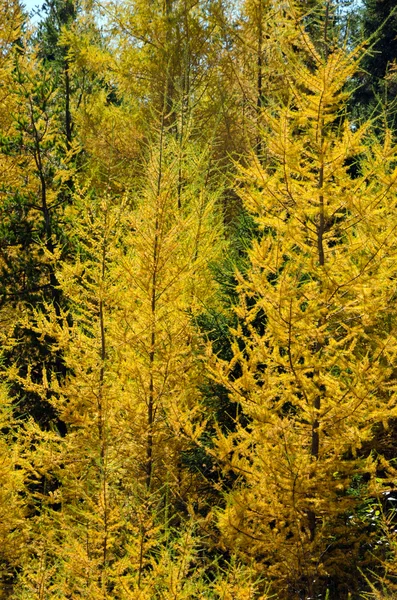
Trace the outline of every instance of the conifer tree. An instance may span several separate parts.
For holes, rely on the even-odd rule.
[[[77,16],[78,4],[75,0],[47,0],[42,6],[41,10],[46,14],[46,18],[42,19],[39,24],[37,38],[40,48],[39,54],[41,59],[45,61],[48,69],[52,71],[53,75],[57,80],[57,88],[63,108],[63,131],[65,138],[65,146],[67,151],[71,148],[73,133],[73,127],[71,106],[72,100],[72,86],[69,62],[67,55],[67,47],[62,44],[60,40],[60,36],[63,28],[71,27]]]
[[[72,159],[76,147],[68,147],[62,132],[61,117],[62,110],[56,100],[57,90],[52,77],[38,57],[36,50],[29,44],[28,35],[10,55],[12,68],[8,71],[6,82],[9,88],[7,100],[10,109],[9,118],[1,132],[0,154],[2,163],[7,174],[2,186],[0,210],[2,217],[1,246],[1,304],[8,309],[27,311],[32,304],[37,306],[42,302],[53,302],[59,316],[61,311],[62,300],[53,264],[55,256],[69,251],[63,228],[63,212],[70,180],[73,172]],[[36,362],[47,361],[54,364],[60,376],[63,372],[62,357],[49,355],[45,340],[38,341],[31,330],[22,328],[16,322],[14,332],[15,346],[4,355],[7,364],[18,360],[22,371],[26,373],[26,359],[36,356]],[[36,397],[23,395],[15,386],[11,391],[18,400],[18,410],[21,415],[29,413],[45,425],[54,418],[49,405],[41,405]]]
[[[392,132],[368,121],[361,126],[348,120],[350,89],[365,58],[338,30],[338,10],[346,1],[182,0],[85,3],[74,0],[44,0],[45,17],[34,35],[24,28],[18,0],[5,0],[0,7],[0,275],[0,339],[2,346],[0,406],[0,597],[29,600],[84,598],[91,600],[163,599],[258,600],[345,599],[362,585],[375,599],[393,595],[395,566],[394,515],[385,506],[393,499],[396,362],[396,152]],[[231,250],[222,242],[222,217]],[[206,355],[205,340],[213,342]]]
[[[243,170],[239,191],[248,210],[253,214],[263,234],[249,252],[250,268],[245,276],[239,275],[239,303],[235,310],[240,321],[234,332],[233,360],[215,362],[212,376],[229,390],[231,399],[241,406],[234,433],[219,435],[218,448],[214,453],[238,479],[218,520],[225,545],[241,555],[257,559],[257,566],[272,580],[280,598],[312,597],[330,587],[331,597],[340,598],[355,590],[356,573],[349,579],[349,571],[364,558],[368,534],[357,510],[363,499],[379,493],[376,482],[380,476],[385,490],[394,472],[390,464],[376,453],[368,453],[380,423],[386,424],[396,415],[394,362],[397,351],[394,288],[396,256],[394,201],[396,185],[396,149],[387,130],[381,142],[372,136],[370,122],[358,128],[341,118],[349,95],[342,89],[357,69],[358,55],[346,51],[325,35],[321,53],[316,48],[302,25],[294,43],[301,52],[282,47],[283,56],[287,58],[289,93],[264,116],[263,140],[269,156],[265,166],[254,156],[249,167]],[[361,158],[355,177],[348,164]]]
[[[141,198],[137,207],[128,243],[131,253],[122,263],[127,280],[125,284],[128,303],[120,332],[123,340],[123,356],[126,385],[131,386],[131,409],[136,413],[135,424],[145,431],[143,451],[146,455],[144,467],[147,489],[164,485],[166,472],[177,484],[178,472],[178,438],[188,424],[184,410],[194,412],[197,400],[198,356],[199,350],[197,334],[194,330],[193,319],[211,300],[214,290],[209,265],[219,251],[219,227],[217,223],[216,204],[217,193],[212,190],[208,170],[208,153],[196,154],[187,143],[185,150],[185,161],[183,173],[184,189],[179,190],[180,183],[178,142],[164,137],[160,136],[160,148],[150,156],[148,167],[148,179],[141,191]],[[134,298],[129,292],[135,289]]]
[[[17,108],[17,102],[15,97],[9,92],[12,87],[12,79],[14,51],[21,33],[21,28],[23,21],[22,15],[18,1],[12,1],[2,4],[0,11],[0,82],[1,86],[0,99],[1,107],[0,126],[0,130],[3,136],[6,136],[12,126],[12,114]],[[1,201],[7,205],[7,191],[11,191],[16,184],[15,169],[15,161],[11,161],[2,153],[0,153],[0,165],[2,172]],[[4,272],[7,256],[2,256],[0,264],[0,269]],[[3,231],[7,229],[7,221],[3,218],[2,227]],[[3,314],[11,311],[3,310]],[[3,330],[6,324],[3,320]]]
[[[282,41],[286,32],[283,6],[268,0],[245,0],[238,12],[234,26],[229,27],[229,35],[234,40],[228,56],[229,66],[231,70],[227,84],[230,88],[230,80],[235,82],[240,114],[234,114],[234,120],[240,123],[241,131],[235,133],[236,137],[235,142],[239,151],[243,153],[250,152],[253,147],[259,157],[263,154],[262,142],[260,132],[262,125],[262,117],[265,107],[271,105],[274,95],[280,92],[284,84],[282,72],[282,64],[277,60],[278,56],[276,49]],[[275,20],[278,24],[277,33],[274,27]],[[243,138],[238,142],[238,136],[243,134]]]
[[[370,51],[363,60],[361,72],[357,76],[357,87],[354,94],[351,109],[356,117],[363,119],[370,113],[385,114],[390,127],[395,128],[396,98],[396,89],[394,80],[390,76],[397,58],[397,44],[395,34],[397,19],[396,7],[394,2],[387,0],[363,0],[361,11],[361,22],[364,36],[370,38],[372,47]]]
[[[205,132],[214,145],[213,151],[219,157],[218,139],[215,145],[215,133],[219,130],[220,113],[220,73],[219,66],[223,41],[217,16],[220,10],[218,3],[173,1],[148,3],[137,0],[131,3],[103,3],[101,16],[108,32],[105,36],[93,35],[92,28],[77,27],[62,37],[69,50],[70,67],[84,70],[94,90],[87,103],[82,99],[78,118],[80,134],[87,152],[96,166],[98,178],[111,167],[114,192],[133,188],[147,149],[147,142],[153,139],[153,133],[158,126],[159,116],[164,114],[164,125],[179,141],[179,156],[183,163],[182,146],[187,135],[199,137]],[[190,127],[192,117],[196,124],[193,132]]]
[[[214,289],[208,264],[219,252],[219,228],[215,206],[217,195],[211,188],[207,157],[185,147],[184,187],[179,198],[179,159],[175,152],[177,141],[161,137],[160,147],[154,149],[148,161],[147,173],[133,202],[118,202],[109,195],[99,199],[93,192],[76,196],[69,213],[73,213],[75,243],[78,253],[74,265],[60,260],[56,274],[69,308],[59,316],[51,303],[35,312],[32,327],[35,334],[52,340],[52,352],[61,351],[68,374],[63,381],[44,364],[39,381],[29,373],[23,378],[16,370],[14,377],[24,389],[50,401],[66,430],[63,438],[55,432],[44,432],[32,424],[27,429],[27,439],[36,440],[37,448],[31,457],[33,471],[43,474],[47,484],[34,494],[31,501],[39,508],[32,522],[33,540],[30,561],[21,574],[15,592],[17,599],[28,593],[35,598],[44,567],[46,595],[58,590],[65,597],[82,593],[88,598],[150,598],[154,585],[165,590],[172,577],[170,551],[180,556],[182,571],[190,568],[184,553],[193,560],[195,540],[183,526],[177,535],[166,534],[170,518],[177,524],[189,519],[189,504],[196,500],[193,475],[182,468],[181,453],[198,433],[189,419],[197,410],[198,386],[203,368],[198,335],[192,319],[213,296]],[[188,597],[188,583],[174,581],[182,597]]]

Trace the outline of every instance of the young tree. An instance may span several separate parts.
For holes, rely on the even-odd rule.
[[[342,598],[355,589],[357,570],[370,538],[357,509],[363,500],[386,489],[394,470],[377,452],[369,453],[379,424],[386,426],[396,414],[394,361],[397,353],[395,300],[396,252],[395,192],[397,183],[396,150],[388,130],[380,141],[373,138],[369,122],[358,129],[343,117],[348,96],[343,88],[357,70],[359,51],[348,53],[325,34],[320,53],[292,10],[290,14],[300,34],[294,41],[295,50],[284,46],[281,53],[287,65],[289,93],[267,113],[262,134],[268,157],[265,166],[253,156],[237,188],[263,235],[252,244],[248,274],[239,276],[239,304],[235,309],[240,321],[234,332],[233,360],[213,362],[213,377],[230,391],[230,398],[240,406],[235,432],[221,434],[214,454],[237,478],[234,490],[228,496],[227,508],[219,514],[219,524],[224,545],[243,556],[256,559],[257,565],[273,582],[280,598],[312,598],[330,586],[331,597]],[[379,489],[376,484],[376,474],[383,479]],[[350,165],[361,158],[353,173]]]
[[[35,377],[14,375],[23,388],[49,400],[66,429],[64,437],[32,427],[27,431],[37,442],[37,450],[32,459],[35,471],[43,474],[47,484],[33,499],[39,507],[32,526],[36,540],[29,564],[20,575],[15,597],[19,598],[29,591],[36,599],[39,583],[44,576],[46,595],[58,590],[65,596],[84,593],[87,598],[149,598],[154,585],[165,588],[171,551],[182,557],[192,555],[195,539],[183,527],[176,537],[166,533],[171,518],[176,525],[189,516],[188,505],[195,500],[194,476],[182,467],[180,454],[197,433],[188,418],[197,411],[198,385],[203,372],[199,335],[194,327],[194,317],[213,296],[214,288],[208,263],[219,253],[219,224],[215,207],[217,193],[212,190],[206,153],[200,155],[189,146],[185,148],[184,187],[178,197],[179,167],[175,138],[166,139],[162,131],[158,148],[153,148],[147,163],[147,173],[134,200],[119,203],[109,195],[100,199],[92,192],[74,198],[74,240],[78,253],[74,264],[60,261],[56,274],[69,309],[58,316],[51,303],[35,313],[32,328],[37,335],[53,340],[52,351],[62,353],[68,375],[62,381],[43,364],[40,381]]]
[[[200,337],[194,325],[195,317],[214,301],[215,287],[209,267],[219,254],[221,233],[217,203],[220,193],[213,188],[213,176],[209,152],[198,153],[187,140],[184,145],[183,188],[180,187],[180,170],[179,141],[161,131],[158,148],[152,149],[147,164],[147,177],[142,183],[126,241],[128,250],[119,267],[125,295],[121,305],[123,315],[118,325],[121,366],[120,377],[124,378],[130,401],[131,421],[130,435],[132,440],[141,439],[142,447],[135,459],[148,490],[163,488],[167,480],[176,493],[182,493],[180,456],[184,443],[184,430],[189,427],[189,414],[195,412],[199,396],[198,385],[202,376],[202,363],[200,359]],[[129,451],[130,461],[134,455]]]

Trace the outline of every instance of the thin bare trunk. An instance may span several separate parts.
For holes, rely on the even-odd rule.
[[[256,106],[257,114],[257,121],[256,123],[257,133],[256,153],[259,159],[262,154],[262,142],[260,128],[262,108],[263,106],[263,38],[263,25],[262,4],[262,0],[259,0],[258,9],[258,35],[257,58],[257,108]]]
[[[153,470],[154,423],[155,415],[155,393],[154,376],[156,336],[157,282],[158,253],[159,249],[159,211],[157,211],[155,223],[152,260],[152,270],[150,300],[151,324],[149,362],[149,391],[147,417],[148,428],[146,452],[146,487],[149,492],[151,488]],[[156,193],[158,202],[160,197],[162,177],[162,161],[164,128],[164,113],[163,111],[160,135],[160,146],[157,185]]]
[[[98,402],[98,428],[100,448],[100,466],[101,488],[103,500],[103,525],[104,529],[103,533],[102,550],[102,577],[101,586],[105,599],[107,596],[107,588],[106,576],[108,556],[107,555],[109,523],[107,489],[107,451],[106,426],[107,412],[106,399],[104,395],[106,351],[105,320],[105,308],[103,298],[103,289],[106,273],[107,247],[107,216],[105,213],[104,236],[102,245],[101,270],[101,284],[99,304],[100,346],[100,364],[99,379]]]

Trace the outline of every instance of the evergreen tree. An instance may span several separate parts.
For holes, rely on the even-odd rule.
[[[396,104],[396,90],[395,83],[388,76],[397,58],[397,45],[396,36],[397,14],[395,4],[392,0],[364,0],[364,7],[362,13],[363,36],[370,39],[371,49],[363,59],[362,67],[358,76],[358,86],[353,96],[353,113],[360,117],[365,118],[373,112],[387,115],[388,125],[394,127]]]
[[[9,94],[8,100],[13,106],[8,124],[1,133],[1,158],[7,174],[2,187],[0,211],[2,215],[1,252],[1,300],[3,306],[25,312],[32,304],[37,306],[42,302],[52,302],[59,317],[61,312],[62,298],[54,268],[54,258],[68,251],[68,243],[64,235],[63,227],[65,192],[73,172],[71,160],[74,149],[66,151],[61,128],[60,108],[56,101],[56,90],[53,79],[33,50],[27,47],[13,51],[12,70],[8,75]],[[36,356],[37,365],[48,360],[61,376],[63,371],[62,358],[56,355],[49,356],[46,340],[38,340],[30,329],[16,324],[14,333],[15,345],[5,356],[6,362],[18,362],[22,372],[26,372],[26,358]],[[32,415],[42,423],[48,423],[54,416],[49,405],[40,406],[38,399],[33,396],[23,396],[15,386],[12,392],[18,399],[18,413]]]
[[[47,68],[52,71],[53,76],[57,78],[57,90],[60,100],[63,105],[63,131],[65,138],[65,142],[66,150],[70,150],[72,142],[73,130],[73,126],[71,109],[72,95],[72,86],[69,62],[67,54],[68,48],[61,42],[60,38],[63,28],[70,28],[77,17],[78,7],[76,0],[47,0],[42,5],[41,10],[47,15],[39,22],[38,32],[36,36],[39,47],[39,57],[47,64]]]

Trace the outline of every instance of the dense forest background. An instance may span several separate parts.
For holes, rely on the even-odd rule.
[[[143,0],[44,0],[33,26],[20,0],[1,0],[0,11],[0,599],[27,600],[261,600],[390,600],[397,597],[397,61],[397,11],[394,0]]]

